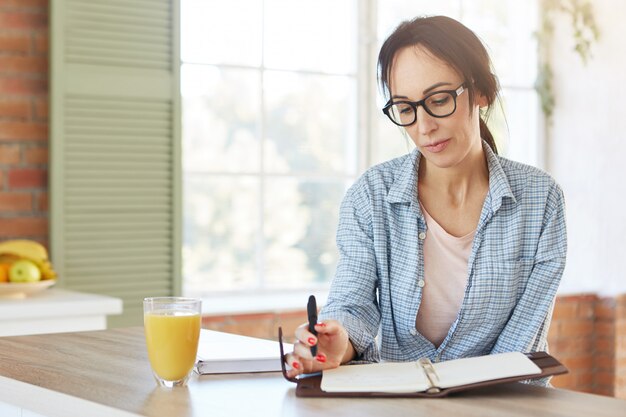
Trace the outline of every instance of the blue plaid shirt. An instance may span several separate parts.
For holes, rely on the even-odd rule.
[[[359,359],[366,361],[415,361],[423,356],[438,361],[512,351],[529,352],[548,349],[546,338],[556,292],[565,266],[566,250],[566,231],[563,193],[560,188],[550,176],[538,169],[497,156],[484,144],[489,173],[489,190],[482,209],[468,263],[468,280],[461,308],[444,341],[438,348],[415,330],[415,322],[422,295],[418,280],[429,281],[424,275],[423,240],[428,229],[418,202],[417,187],[420,153],[416,151],[371,168],[349,189],[342,203],[337,237],[340,259],[327,302],[319,317],[339,320],[346,327]]]

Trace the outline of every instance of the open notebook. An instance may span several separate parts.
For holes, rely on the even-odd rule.
[[[567,368],[546,352],[537,352],[529,353],[512,352],[433,363],[425,358],[415,362],[389,362],[358,365],[345,365],[319,373],[292,378],[288,377],[284,363],[282,362],[283,375],[287,380],[297,383],[296,395],[302,397],[442,397],[453,393],[492,385],[538,378],[567,373]],[[282,329],[279,328],[279,341],[282,342]],[[281,357],[284,357],[284,350],[281,342]]]
[[[343,366],[323,372],[321,384],[321,390],[328,392],[385,392],[404,393],[426,391],[436,392],[438,390],[492,380],[521,376],[533,376],[540,375],[542,371],[535,363],[522,353],[514,352],[453,360],[433,364],[427,360],[401,363],[393,362],[359,365]]]

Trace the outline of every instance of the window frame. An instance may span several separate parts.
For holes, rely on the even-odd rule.
[[[377,78],[378,35],[378,0],[358,0],[356,4],[357,14],[357,32],[356,71],[354,75],[356,80],[356,97],[357,101],[356,122],[357,149],[356,172],[350,178],[355,181],[375,160],[375,141],[379,141],[379,123],[381,111],[378,107],[379,92]],[[269,299],[277,294],[284,294],[286,303],[280,303],[288,309],[290,304],[285,298],[303,300],[306,294],[314,293],[323,300],[331,282],[332,276],[323,284],[308,286],[296,289],[278,289],[264,287],[263,262],[261,259],[258,264],[257,279],[257,289],[237,289],[220,292],[215,296],[225,300],[232,300],[237,311],[255,311],[259,308],[251,307],[249,300],[256,300],[260,296]],[[538,117],[536,138],[537,164],[540,168],[544,168],[546,159],[545,148],[545,122],[539,106],[537,106]],[[262,159],[264,142],[262,139],[260,147],[261,158],[259,175],[261,182],[259,207],[262,211],[265,197],[263,177],[277,175],[265,173]],[[265,137],[265,114],[263,107],[265,90],[261,87],[260,130],[261,137]],[[509,90],[535,91],[531,86],[507,85],[501,85],[501,91]],[[262,59],[258,69],[261,73],[260,78],[263,86],[264,72],[274,68],[266,68]],[[220,304],[215,306],[215,312],[222,312],[229,309]],[[288,177],[314,178],[312,176],[288,173]],[[469,0],[459,0],[461,7],[461,20],[463,20],[463,3]],[[316,73],[309,71],[288,70],[288,72],[303,73]],[[236,65],[216,65],[220,67],[243,67]],[[261,230],[263,230],[263,215],[261,217]],[[248,301],[237,302],[236,299]],[[183,174],[188,173],[183,168]],[[238,175],[229,172],[228,175]],[[185,285],[183,275],[183,290]],[[185,63],[181,59],[181,65]]]

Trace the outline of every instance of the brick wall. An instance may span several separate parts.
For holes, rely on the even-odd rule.
[[[581,391],[592,392],[594,385],[593,377],[594,365],[593,355],[595,351],[594,341],[595,313],[595,308],[597,297],[593,295],[582,295],[560,297],[555,305],[552,322],[548,336],[550,352],[569,368],[570,374],[553,378],[552,382],[556,387],[573,388]]]
[[[626,399],[626,295],[621,295],[616,300],[614,331],[615,342],[613,345],[615,349],[614,362],[615,369],[614,382],[614,395],[619,398]]]
[[[563,362],[569,368],[570,374],[553,378],[553,384],[558,387],[618,397],[626,400],[626,296],[610,297],[602,297],[588,294],[559,297],[556,304],[549,336],[549,340],[551,353]]]
[[[616,332],[615,332],[617,300],[612,298],[597,298],[594,310],[595,316],[595,326],[593,338],[593,347],[596,354],[593,365],[594,369],[593,391],[605,395],[614,395],[616,384],[615,378],[616,374]]]
[[[275,313],[271,312],[255,314],[245,314],[221,316],[209,316],[203,317],[202,324],[204,328],[220,331],[273,340],[277,340],[278,336],[278,327],[281,326],[285,335],[287,335],[288,340],[293,338],[294,332],[298,326],[307,321],[307,313],[304,311],[285,312]]]
[[[567,366],[570,372],[566,375],[554,377],[551,382],[556,387],[611,396],[626,399],[626,295],[615,298],[601,298],[592,294],[558,296],[548,337],[550,348],[550,352]],[[211,329],[276,340],[278,325],[282,326],[285,333],[291,338],[296,327],[306,321],[306,311],[285,313],[270,313],[203,317],[203,327]]]
[[[48,239],[48,53],[48,0],[0,0],[0,240],[18,237],[33,239],[46,244]]]

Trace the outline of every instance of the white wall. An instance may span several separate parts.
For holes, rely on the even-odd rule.
[[[553,62],[555,95],[557,101],[553,124],[549,134],[547,169],[563,187],[566,199],[569,240],[568,259],[560,293],[595,291],[605,295],[626,293],[626,44],[626,29],[623,24],[626,13],[626,2],[611,0],[592,0],[596,19],[602,37],[592,50],[593,57],[586,67],[572,50],[573,40],[570,22],[560,17],[556,23],[552,62]]]

